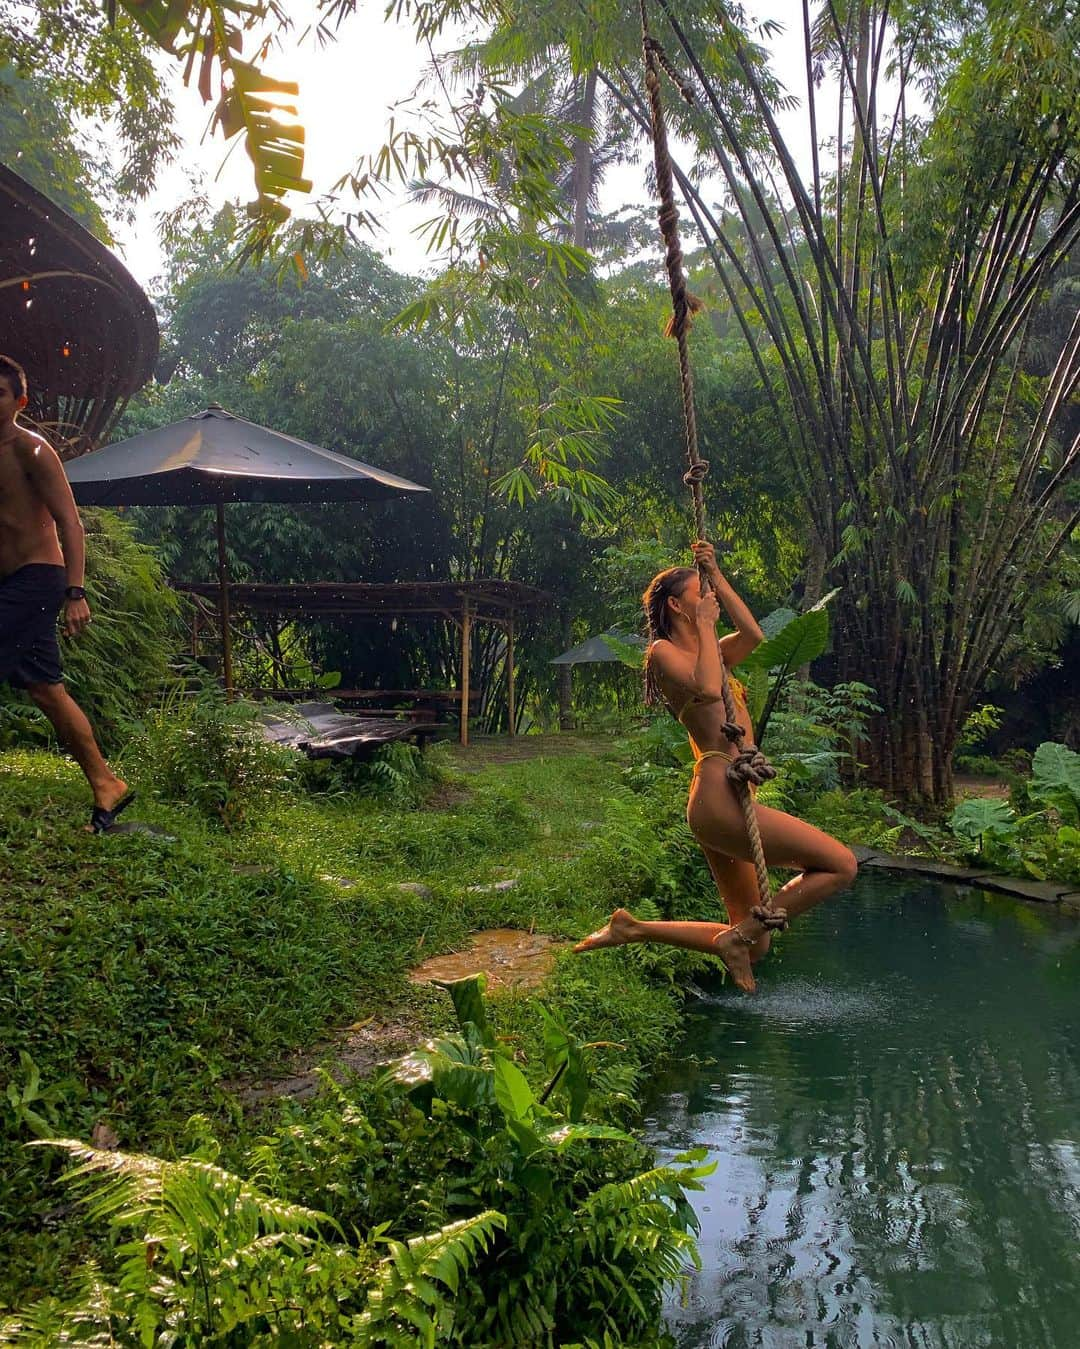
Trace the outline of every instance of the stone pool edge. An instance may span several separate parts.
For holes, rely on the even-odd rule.
[[[973,866],[965,867],[911,855],[894,855],[864,845],[855,845],[850,848],[861,866],[908,872],[958,883],[968,884],[1030,901],[1059,904],[1068,912],[1080,915],[1080,889],[1067,882],[1044,881],[1003,875]]]

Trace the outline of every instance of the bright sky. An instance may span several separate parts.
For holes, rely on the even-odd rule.
[[[299,114],[307,134],[306,175],[314,181],[315,195],[329,190],[333,183],[384,142],[391,105],[411,94],[429,61],[428,53],[416,47],[411,27],[383,21],[383,3],[361,3],[355,16],[342,25],[337,41],[320,48],[310,36],[298,43],[312,12],[311,0],[285,0],[295,24],[294,36],[284,49],[273,53],[267,64],[268,72],[300,83]],[[140,207],[133,226],[116,226],[119,253],[138,281],[147,286],[162,269],[162,251],[157,239],[156,216],[192,196],[191,178],[201,176],[203,189],[216,205],[232,199],[250,200],[254,195],[250,164],[243,149],[204,134],[210,114],[194,90],[182,87],[178,65],[165,67],[172,80],[179,128],[186,144],[176,164],[166,172],[151,199]],[[395,268],[416,273],[433,264],[411,231],[433,211],[385,196],[375,208],[384,227],[370,242]],[[604,184],[602,209],[649,201],[645,185],[645,161],[613,170]],[[804,81],[802,39],[797,27],[775,44],[776,69],[789,91],[801,95]],[[758,17],[790,22],[791,0],[753,0],[746,8]],[[295,198],[292,209],[303,214],[304,200]]]

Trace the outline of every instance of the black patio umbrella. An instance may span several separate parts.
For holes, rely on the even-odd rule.
[[[393,474],[239,418],[214,404],[201,413],[105,447],[64,465],[77,503],[89,506],[131,506],[138,505],[215,506],[225,682],[228,692],[233,688],[224,505],[231,502],[305,504],[387,499],[429,492],[427,488]]]
[[[646,646],[645,640],[637,634],[625,634],[615,629],[609,629],[607,633],[596,635],[575,647],[552,659],[550,663],[571,665],[581,663],[611,662],[620,660],[620,656],[615,653],[605,639],[610,636],[621,644],[642,648]]]

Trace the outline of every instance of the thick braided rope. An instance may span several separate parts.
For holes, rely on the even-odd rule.
[[[645,0],[640,0],[646,89],[650,107],[656,175],[660,200],[659,223],[665,246],[665,263],[674,310],[666,333],[677,340],[688,466],[684,480],[692,492],[695,538],[705,538],[705,512],[702,486],[709,464],[699,454],[692,370],[687,335],[701,303],[687,292],[680,241],[671,162],[658,71],[659,62],[668,70],[686,100],[692,102],[692,94],[672,69],[661,47],[649,34]],[[726,668],[722,661],[722,692],[726,721],[722,730],[736,752],[727,772],[739,798],[756,873],[760,903],[752,909],[752,916],[768,929],[781,930],[787,925],[786,912],[772,907],[770,882],[750,787],[771,779],[776,773],[755,746],[743,747],[743,732],[737,721],[737,711]]]

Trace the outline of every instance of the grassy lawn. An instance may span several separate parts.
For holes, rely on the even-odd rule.
[[[231,1083],[276,1075],[290,1056],[325,1040],[332,1029],[403,1007],[421,1031],[450,1024],[450,1008],[441,992],[408,984],[407,971],[426,956],[463,947],[474,929],[515,925],[566,938],[589,930],[615,905],[653,895],[667,852],[656,801],[622,786],[619,750],[590,742],[584,754],[569,745],[515,762],[474,750],[463,764],[441,749],[443,773],[419,806],[392,806],[354,795],[312,796],[289,786],[243,828],[227,833],[190,807],[145,800],[133,813],[169,832],[174,841],[141,836],[92,837],[80,829],[88,811],[85,785],[71,763],[47,752],[0,753],[0,1064],[3,1125],[0,1131],[1,1306],[56,1287],[87,1232],[53,1182],[61,1165],[51,1151],[23,1147],[34,1135],[89,1136],[96,1126],[108,1126],[124,1148],[181,1153],[210,1125],[227,1147],[251,1141],[261,1120],[243,1109]],[[670,1039],[678,1018],[673,953],[637,948],[584,961],[562,954],[544,995],[566,1020],[639,1062],[657,1055]],[[494,1012],[504,1032],[527,1040],[537,1033],[529,995],[497,998]],[[511,877],[515,888],[483,893],[468,888]],[[430,896],[399,889],[404,881],[427,886]]]

